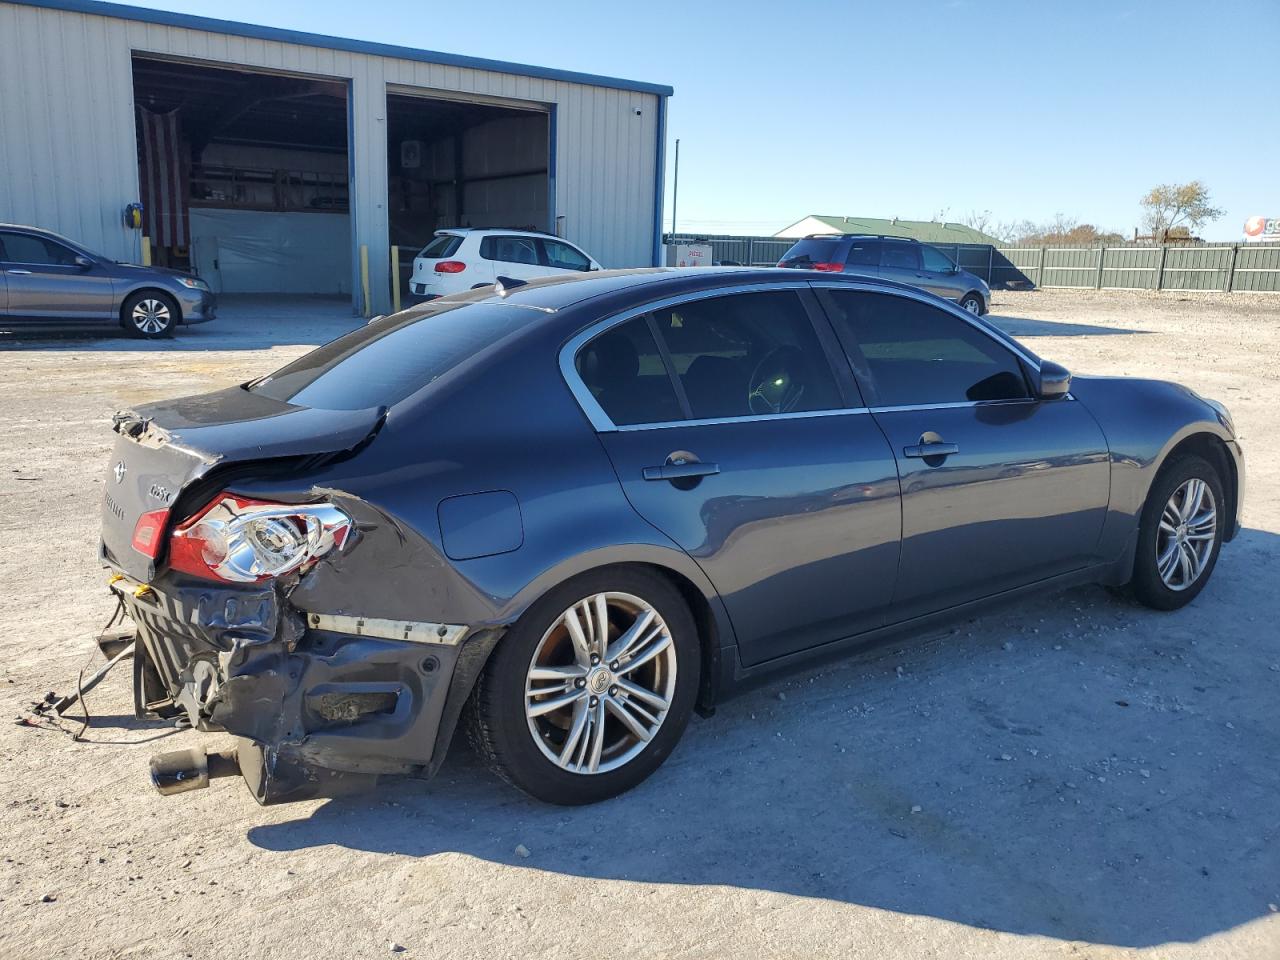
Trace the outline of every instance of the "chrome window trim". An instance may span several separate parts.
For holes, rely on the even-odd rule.
[[[809,417],[961,408],[1009,403],[1040,402],[1040,398],[1032,397],[993,401],[967,401],[942,403],[843,408],[772,415],[683,420],[621,425],[614,424],[578,375],[575,362],[577,352],[591,340],[612,327],[668,306],[728,295],[777,290],[829,289],[840,290],[854,289],[912,299],[948,312],[997,344],[1015,354],[1038,373],[1041,363],[1018,345],[994,334],[957,305],[922,291],[886,287],[873,281],[851,280],[834,281],[800,280],[734,285],[658,298],[595,322],[582,329],[563,345],[559,353],[559,365],[563,379],[596,432],[632,432],[642,430],[780,419],[797,419]],[[1069,392],[1063,399],[1074,400]]]
[[[614,428],[617,432],[628,432],[685,427],[696,427],[725,424],[852,415],[863,415],[873,412],[866,407],[805,411],[780,414],[748,415],[744,416],[683,420],[618,426]]]

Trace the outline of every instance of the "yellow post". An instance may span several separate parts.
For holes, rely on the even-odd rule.
[[[370,298],[369,269],[368,260],[368,245],[360,245],[360,262],[362,293],[363,316],[367,318],[372,317]]]
[[[152,261],[151,258],[151,247],[150,238],[145,235],[141,235],[141,265],[146,266],[150,266]]]
[[[393,313],[398,313],[401,309],[401,285],[399,251],[398,245],[391,245],[391,270],[393,289],[392,295],[393,305]]]

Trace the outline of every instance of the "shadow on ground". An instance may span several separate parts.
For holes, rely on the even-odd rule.
[[[80,324],[6,325],[0,320],[0,351],[50,351],[121,353],[198,352],[256,350],[289,344],[321,344],[364,324],[364,319],[353,316],[349,298],[286,295],[264,296],[235,295],[221,298],[217,319],[210,322],[179,327],[173,337],[150,340],[135,339],[114,323]]]
[[[1128,328],[1069,322],[1043,320],[992,313],[986,319],[1010,335],[1015,337],[1141,335],[1150,332]]]
[[[1280,616],[1280,598],[1255,575],[1280,563],[1280,536],[1250,529],[1225,551],[1210,588],[1185,611],[1162,615],[1114,599],[1093,587],[1032,601],[814,674],[797,676],[723,704],[715,718],[694,721],[674,756],[654,777],[628,795],[587,808],[556,808],[530,801],[495,779],[457,746],[440,778],[430,784],[399,783],[367,797],[329,801],[305,819],[251,828],[251,843],[281,852],[330,844],[415,858],[454,851],[532,871],[663,884],[724,885],[855,904],[1004,931],[1135,947],[1202,938],[1264,916],[1280,896],[1277,748],[1274,733],[1280,698],[1280,634],[1262,632]]]

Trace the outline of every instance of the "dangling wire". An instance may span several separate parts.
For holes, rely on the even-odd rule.
[[[92,721],[88,710],[83,688],[84,672],[89,665],[87,661],[80,669],[77,679],[77,698],[84,714],[81,729],[72,736],[73,741],[80,742],[87,731]],[[123,598],[116,592],[117,605],[108,621],[99,631],[99,637],[124,619],[126,612]]]

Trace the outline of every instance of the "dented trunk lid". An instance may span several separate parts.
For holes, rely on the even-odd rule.
[[[101,551],[103,561],[119,571],[145,583],[155,576],[155,563],[132,545],[135,528],[143,513],[171,509],[183,491],[216,468],[235,464],[346,452],[371,438],[381,424],[386,409],[330,410],[300,406],[236,387],[221,391],[143,406],[115,414],[113,429],[117,435],[105,475]]]

